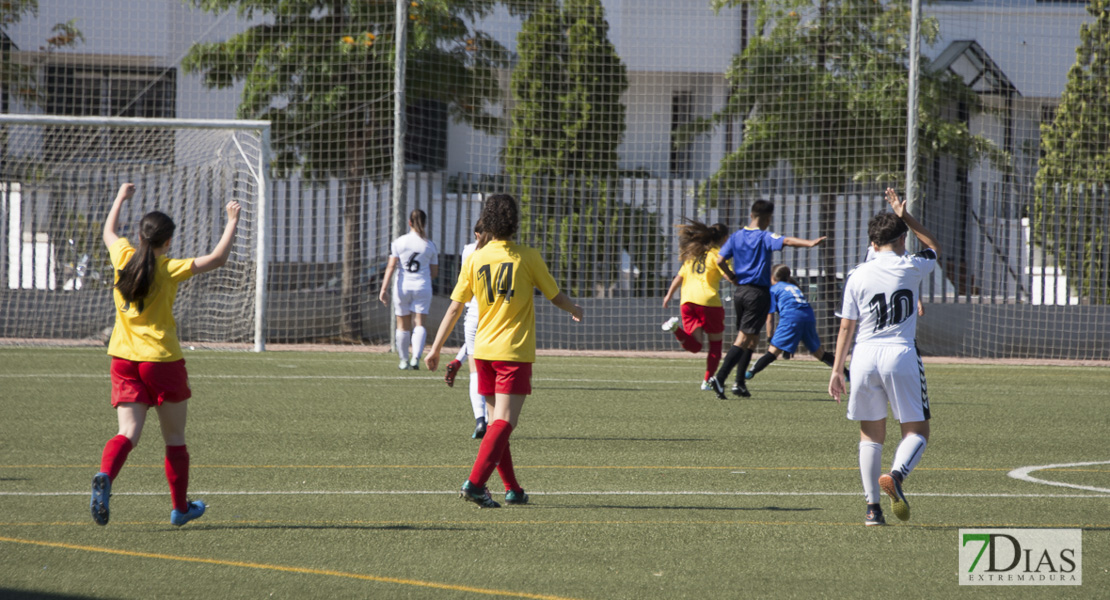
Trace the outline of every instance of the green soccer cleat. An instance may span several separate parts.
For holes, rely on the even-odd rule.
[[[481,508],[499,508],[500,504],[493,500],[487,487],[478,488],[468,480],[464,482],[460,491],[460,497],[476,504]]]
[[[515,504],[519,505],[523,504],[527,504],[529,500],[529,497],[522,488],[520,491],[507,491],[505,495],[505,504]]]
[[[910,517],[910,509],[909,504],[902,490],[900,478],[892,472],[884,475],[880,476],[879,481],[880,488],[891,498],[891,510],[898,519],[902,521],[907,521]]]

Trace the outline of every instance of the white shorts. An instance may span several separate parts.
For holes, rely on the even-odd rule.
[[[410,286],[407,288],[403,284],[394,286],[394,291],[393,295],[395,306],[395,314],[398,316],[404,316],[414,313],[425,315],[429,313],[433,295],[431,286]]]
[[[467,352],[469,356],[474,356],[476,334],[478,326],[478,317],[477,310],[470,308],[468,303],[464,318],[464,335]]]
[[[914,346],[896,345],[856,345],[853,351],[850,366],[851,385],[847,416],[849,420],[870,421],[885,419],[887,415],[886,407],[889,402],[893,417],[901,423],[927,421],[930,417],[929,404],[925,376],[921,359]]]

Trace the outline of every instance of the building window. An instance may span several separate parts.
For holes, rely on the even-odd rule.
[[[447,126],[448,116],[447,105],[441,101],[425,99],[406,106],[405,163],[411,165],[419,165],[421,170],[444,170],[447,165]]]
[[[694,118],[693,109],[694,102],[692,93],[688,91],[683,91],[672,94],[671,142],[669,169],[671,177],[680,178],[687,178],[691,176],[692,170],[692,143],[678,145],[674,143],[685,128],[692,123]]]
[[[162,118],[175,117],[176,69],[126,67],[49,65],[45,67],[46,113],[51,115]],[[173,159],[173,132],[166,129],[147,129],[123,128],[91,136],[76,128],[56,127],[48,133],[44,142],[44,158],[70,161],[164,163]]]

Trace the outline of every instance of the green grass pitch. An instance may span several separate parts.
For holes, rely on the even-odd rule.
[[[483,511],[455,496],[476,455],[465,368],[451,390],[438,373],[398,371],[393,354],[187,351],[193,396],[189,406],[190,496],[209,503],[207,515],[179,529],[169,525],[170,502],[162,466],[163,446],[155,414],[113,488],[111,524],[99,528],[88,511],[89,484],[104,444],[117,430],[109,399],[108,359],[101,349],[2,349],[0,363],[0,598],[561,598],[594,599],[794,597],[916,598],[973,597],[1105,597],[1110,586],[1110,494],[1012,479],[1007,473],[1024,466],[1110,461],[1110,379],[1105,368],[927,364],[934,428],[924,460],[905,484],[913,519],[866,529],[857,458],[858,429],[825,394],[829,370],[812,360],[779,361],[751,382],[752,399],[721,401],[697,388],[704,357],[638,358],[541,357],[512,447],[519,478],[532,503]],[[1084,581],[1082,587],[959,587],[957,531],[962,527],[1082,528]],[[1042,480],[1110,489],[1110,463],[1036,471]],[[892,422],[883,456],[887,469],[899,436]],[[490,487],[500,499],[501,482],[494,473]]]

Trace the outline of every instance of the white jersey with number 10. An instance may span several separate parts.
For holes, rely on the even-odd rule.
[[[937,256],[930,248],[916,254],[900,256],[891,251],[877,253],[874,259],[859,265],[851,274],[845,287],[842,307],[837,316],[858,322],[855,344],[898,345],[914,346],[917,320],[916,294],[922,280],[935,269]]]

